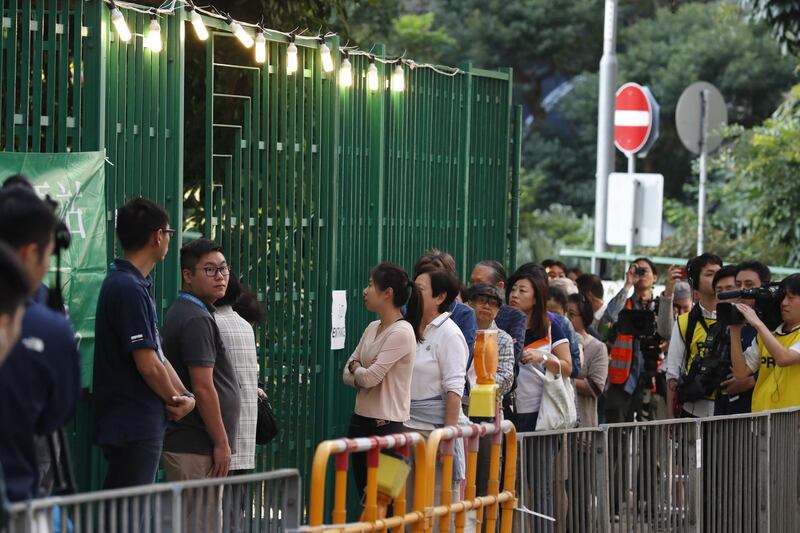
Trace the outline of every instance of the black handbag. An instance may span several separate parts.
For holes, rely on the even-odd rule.
[[[258,412],[256,431],[256,443],[260,445],[266,444],[272,441],[278,435],[278,429],[276,420],[270,403],[268,399],[259,397],[257,406]]]

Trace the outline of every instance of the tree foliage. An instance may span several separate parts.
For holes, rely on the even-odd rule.
[[[800,172],[800,85],[796,85],[789,94],[785,102],[762,124],[752,128],[737,126],[729,128],[726,133],[729,142],[710,162],[709,206],[706,248],[715,251],[730,260],[738,260],[755,257],[772,264],[800,266],[800,182],[796,179]],[[665,240],[655,253],[690,254],[695,247],[696,209],[673,201],[666,209],[667,219],[677,227],[675,235]],[[687,187],[687,192],[696,197],[696,188]]]
[[[744,0],[743,3],[751,9],[755,19],[764,21],[772,27],[775,36],[785,49],[796,55],[800,55],[800,4],[795,0]]]
[[[681,144],[674,125],[675,107],[682,91],[691,83],[702,79],[716,85],[725,97],[729,111],[729,122],[749,126],[757,124],[770,115],[795,79],[793,61],[781,55],[779,48],[769,35],[768,28],[747,23],[743,13],[737,6],[728,4],[685,4],[675,11],[665,8],[658,9],[653,18],[643,18],[621,30],[619,38],[619,67],[618,84],[633,81],[649,86],[660,105],[661,136],[646,158],[637,162],[637,170],[665,174],[665,192],[668,197],[686,201],[682,186],[692,179],[692,155]],[[579,212],[588,212],[593,208],[598,77],[591,73],[572,79],[574,89],[554,108],[564,122],[543,127],[526,147],[526,164],[532,164],[550,176],[557,176],[559,184],[541,197],[542,203],[559,202],[574,205]],[[624,171],[627,163],[618,153],[617,170]],[[552,144],[557,144],[559,159],[551,158]],[[539,141],[542,136],[551,142],[544,144]]]

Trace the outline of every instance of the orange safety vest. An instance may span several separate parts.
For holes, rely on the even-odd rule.
[[[617,334],[616,338],[609,354],[609,361],[608,378],[611,383],[617,385],[624,384],[630,376],[633,360],[633,349],[634,337],[631,335]],[[633,298],[627,298],[625,309],[633,309]]]

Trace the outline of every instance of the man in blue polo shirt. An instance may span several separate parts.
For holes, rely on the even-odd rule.
[[[74,414],[80,391],[80,358],[72,328],[63,314],[51,310],[34,300],[35,289],[27,301],[20,339],[12,349],[6,361],[0,368],[0,458],[6,483],[7,495],[11,501],[21,501],[38,497],[40,480],[35,440],[36,436],[47,435],[61,428]],[[52,208],[25,187],[11,186],[0,191],[0,239],[14,250],[29,277],[30,287],[39,288],[49,268],[49,262],[54,246],[54,232],[58,220]]]
[[[152,281],[149,275],[157,264],[165,258],[174,231],[169,226],[168,214],[160,205],[138,197],[126,203],[117,213],[117,236],[124,255],[112,263],[99,295],[96,316],[96,340],[94,370],[95,443],[101,446],[109,465],[104,487],[108,489],[153,483],[157,472],[167,420],[178,420],[190,412],[195,406],[194,396],[186,389],[162,351],[155,305],[151,292]]]

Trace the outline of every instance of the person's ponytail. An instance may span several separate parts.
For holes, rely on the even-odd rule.
[[[391,263],[381,263],[372,269],[370,276],[375,284],[380,290],[393,289],[393,305],[399,309],[406,305],[405,320],[409,322],[413,328],[418,343],[423,339],[419,329],[422,321],[423,309],[422,297],[415,283],[401,266]]]
[[[405,319],[410,323],[414,330],[415,336],[418,343],[423,340],[422,334],[420,331],[424,307],[421,293],[416,285],[413,281],[409,281],[408,287],[409,289],[409,295],[406,307],[406,315]]]

